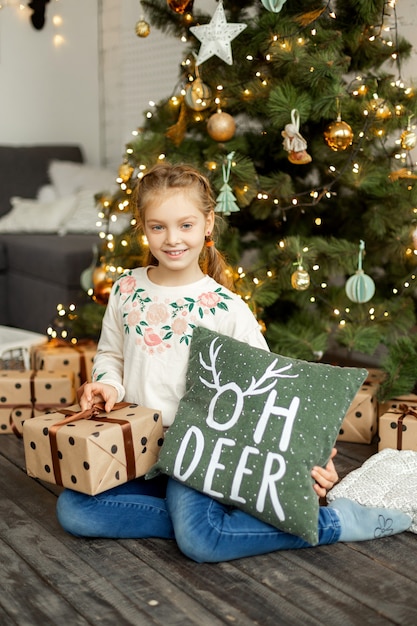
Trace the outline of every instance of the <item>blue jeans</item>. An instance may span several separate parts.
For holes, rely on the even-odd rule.
[[[311,547],[308,543],[296,536],[283,532],[235,508],[224,505],[172,479],[161,476],[149,481],[139,479],[95,496],[89,496],[66,489],[58,498],[57,511],[58,520],[66,531],[78,536],[117,538],[139,538],[150,537],[175,538],[179,548],[187,556],[197,562],[219,562],[281,550]],[[320,506],[319,519],[319,545],[336,543],[340,536],[340,520],[334,509]]]

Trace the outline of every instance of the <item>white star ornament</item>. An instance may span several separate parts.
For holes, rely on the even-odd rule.
[[[222,2],[220,2],[209,24],[199,26],[191,27],[190,30],[201,43],[196,63],[200,65],[210,58],[215,55],[231,66],[233,62],[230,42],[240,34],[248,25],[239,23],[227,24]]]

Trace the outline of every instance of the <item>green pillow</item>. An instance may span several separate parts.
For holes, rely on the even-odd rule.
[[[343,419],[356,393],[367,375],[366,369],[345,368],[307,362],[280,356],[197,326],[193,333],[187,375],[185,396],[181,399],[174,423],[166,434],[159,458],[148,476],[162,472],[226,504],[233,505],[278,528],[301,537],[314,546],[318,541],[319,498],[313,489],[312,468],[316,465],[326,465]]]

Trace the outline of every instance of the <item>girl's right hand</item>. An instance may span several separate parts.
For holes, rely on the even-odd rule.
[[[92,408],[96,404],[104,402],[105,404],[105,412],[110,412],[117,401],[118,395],[116,388],[108,384],[95,382],[93,383],[86,383],[80,388],[81,394],[78,401],[82,410],[87,410]]]

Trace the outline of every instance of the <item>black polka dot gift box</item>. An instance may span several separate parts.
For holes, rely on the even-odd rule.
[[[26,421],[23,426],[23,435],[27,475],[91,495],[94,495],[145,474],[156,461],[163,442],[162,417],[160,411],[132,404],[119,403],[111,413],[106,413],[98,407],[88,411],[81,412],[78,405],[58,412],[43,415]]]
[[[379,387],[379,383],[375,382],[370,382],[367,380],[360,388],[343,420],[337,440],[342,441],[369,444],[377,433],[378,419],[378,409],[377,394]]]
[[[379,417],[379,428],[378,451],[388,448],[399,450],[412,450],[417,451],[417,404],[412,405],[401,402],[396,405],[394,402],[390,410]]]
[[[25,370],[0,370],[0,434],[7,434],[14,433],[21,437],[23,422],[38,415],[42,415],[48,411],[58,409],[72,405],[75,401],[74,380],[74,375],[71,371]]]
[[[45,369],[56,369],[68,371],[74,373],[76,389],[85,382],[91,382],[91,378],[93,363],[97,347],[96,343],[92,341],[81,341],[73,345],[67,342],[57,340],[53,340],[48,343],[34,348],[32,352],[32,356],[35,368],[40,370]]]

